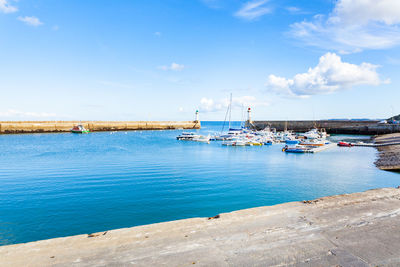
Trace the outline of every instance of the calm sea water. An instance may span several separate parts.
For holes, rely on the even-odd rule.
[[[218,142],[206,144],[174,140],[181,131],[134,131],[128,132],[103,132],[84,135],[70,134],[46,134],[0,135],[0,245],[18,243],[140,225],[200,216],[211,216],[224,212],[253,207],[314,198],[329,195],[355,192],[380,187],[392,187],[400,185],[400,174],[380,171],[373,164],[377,154],[375,148],[335,148],[315,154],[287,154],[281,152],[282,145],[255,147],[224,147]],[[203,122],[202,133],[220,131],[221,123]]]

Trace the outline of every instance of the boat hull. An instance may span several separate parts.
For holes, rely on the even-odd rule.
[[[76,130],[71,130],[72,134],[73,133],[81,134],[88,133],[90,132],[88,130],[84,131]]]

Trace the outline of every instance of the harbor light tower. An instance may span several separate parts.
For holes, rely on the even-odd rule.
[[[251,109],[250,106],[247,110],[248,115],[247,120],[245,124],[245,127],[249,128],[254,127],[253,122],[251,116]]]
[[[199,122],[199,112],[200,111],[196,110],[195,115],[195,122]]]
[[[250,125],[252,123],[251,112],[251,108],[249,107],[247,111],[248,115],[248,119],[247,120]]]

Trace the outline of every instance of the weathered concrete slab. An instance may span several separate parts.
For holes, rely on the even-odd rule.
[[[400,266],[400,189],[386,188],[353,194],[327,197],[312,201],[288,203],[269,207],[261,207],[222,214],[217,219],[197,218],[143,226],[116,230],[95,234],[91,237],[84,235],[0,247],[0,266]]]

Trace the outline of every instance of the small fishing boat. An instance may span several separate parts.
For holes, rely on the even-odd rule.
[[[273,143],[273,141],[269,140],[262,143],[265,145],[272,145]]]
[[[201,136],[199,135],[198,135],[192,132],[181,132],[183,133],[175,138],[178,140],[193,140],[194,138],[198,138]]]
[[[89,130],[85,129],[86,128],[82,125],[77,125],[75,126],[71,129],[72,134],[73,133],[89,133]]]
[[[293,147],[290,147],[286,145],[283,149],[282,147],[282,151],[288,153],[305,153],[310,151],[310,148],[305,147],[300,145],[297,145]]]
[[[337,145],[341,147],[350,147],[355,146],[351,143],[345,142],[340,141]]]
[[[295,145],[300,143],[300,141],[298,140],[286,140],[285,142],[286,144]]]

